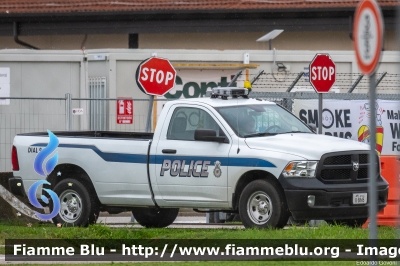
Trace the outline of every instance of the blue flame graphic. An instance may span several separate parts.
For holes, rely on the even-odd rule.
[[[46,159],[55,151],[59,144],[58,138],[49,130],[47,130],[50,139],[48,145],[42,150],[38,153],[34,161],[34,170],[40,175],[45,177],[52,172],[57,164],[58,160],[58,152],[57,152],[45,162]],[[60,201],[56,193],[52,190],[43,188],[49,195],[53,203],[53,211],[49,214],[43,214],[35,212],[38,217],[43,220],[49,220],[56,216],[60,209]],[[28,198],[31,204],[37,208],[43,209],[44,208],[38,201],[36,197],[36,192],[39,186],[45,184],[50,185],[49,181],[43,180],[39,180],[30,187],[28,191]],[[41,197],[44,203],[49,204],[49,199],[43,195]]]
[[[35,211],[36,214],[40,219],[45,220],[49,220],[56,216],[58,213],[60,209],[60,202],[58,197],[56,193],[53,191],[49,189],[42,189],[45,191],[49,194],[53,203],[53,209],[51,213],[49,214],[42,214]],[[36,207],[42,209],[44,208],[38,201],[36,197],[36,192],[39,186],[45,184],[50,185],[50,183],[45,180],[40,180],[36,182],[29,188],[28,193],[28,198],[31,204]],[[47,205],[49,202],[48,198],[47,198],[43,195],[42,194],[41,198]]]
[[[46,165],[45,162],[46,158],[52,154],[55,151],[59,144],[58,138],[49,130],[47,130],[50,140],[48,145],[42,150],[38,153],[35,159],[34,164],[34,169],[38,174],[42,176],[46,176],[51,173],[57,164],[58,160],[58,152],[56,152],[54,156],[48,159]]]

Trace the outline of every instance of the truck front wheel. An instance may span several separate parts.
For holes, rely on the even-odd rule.
[[[163,208],[159,209],[153,208],[135,208],[131,211],[134,217],[138,222],[141,225],[148,228],[161,228],[166,227],[173,223],[178,215],[179,208]]]
[[[264,180],[255,180],[246,186],[241,194],[239,201],[239,211],[240,217],[245,227],[248,228],[254,227],[262,229],[263,228],[281,228],[285,226],[289,217],[289,211],[283,194],[280,190],[270,183]]]
[[[60,202],[60,210],[57,216],[52,219],[55,225],[60,224],[63,226],[87,226],[96,222],[99,214],[99,208],[92,191],[85,186],[84,184],[77,180],[68,178],[61,181],[53,188],[54,192],[59,196]]]

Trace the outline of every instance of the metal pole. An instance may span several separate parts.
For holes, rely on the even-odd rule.
[[[376,111],[375,107],[376,97],[376,88],[375,73],[369,76],[370,88],[370,97],[369,101],[370,113],[370,147],[369,158],[370,163],[368,168],[369,184],[369,193],[367,201],[369,202],[369,208],[370,220],[369,229],[370,247],[377,247],[377,192],[376,188],[377,170],[377,164],[376,141]],[[371,259],[376,262],[376,257],[372,256]]]
[[[239,70],[237,73],[230,82],[227,86],[227,87],[231,87],[234,82],[236,82],[237,78],[241,75],[242,71],[243,70]]]
[[[252,86],[259,78],[264,72],[264,70],[260,70],[256,75],[251,81]]]
[[[396,32],[396,47],[399,47],[400,45],[400,6],[398,5],[397,4],[396,13],[396,22],[395,26]],[[399,179],[395,179],[395,187],[397,188],[399,185]],[[398,229],[397,232],[397,239],[400,239],[400,232]],[[397,53],[397,63],[400,58],[399,57],[399,53]],[[397,64],[397,72],[399,72],[399,64]],[[397,244],[398,248],[400,245],[399,241]],[[400,160],[399,156],[398,159],[399,160]],[[399,214],[398,217],[396,218],[399,218]],[[399,168],[398,171],[400,170]]]
[[[323,102],[323,94],[321,93],[319,93],[319,103],[318,110],[319,108],[318,115],[318,134],[322,134],[322,118]]]
[[[286,92],[291,92],[291,91],[293,88],[304,74],[304,72],[300,72],[298,75],[289,87]]]
[[[361,74],[357,79],[352,86],[348,91],[347,93],[352,93],[353,91],[359,83],[363,77],[364,75]]]
[[[382,74],[378,79],[376,82],[376,88],[378,86],[381,81],[382,81],[385,76],[386,76],[387,72],[386,72],[382,73]]]
[[[154,100],[154,96],[152,95],[151,94],[149,100],[148,113],[146,125],[146,132],[151,132],[151,121],[153,106]]]
[[[72,118],[71,114],[72,110],[71,111],[72,105],[72,97],[70,93],[66,93],[65,96],[65,112],[66,116],[65,119],[66,127],[66,131],[70,131],[71,130]]]

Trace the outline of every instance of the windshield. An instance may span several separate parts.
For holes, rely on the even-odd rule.
[[[257,104],[252,105],[244,105],[224,107],[215,108],[222,116],[239,137],[252,137],[290,133],[312,133],[312,131],[296,117],[285,109],[277,105],[267,104],[263,105]]]

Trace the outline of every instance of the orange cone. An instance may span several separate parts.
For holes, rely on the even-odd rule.
[[[399,209],[400,207],[400,197],[399,176],[400,164],[399,157],[395,156],[380,156],[381,166],[381,175],[388,181],[389,185],[389,191],[388,195],[387,206],[377,214],[377,225],[386,226],[391,226],[396,227],[400,225]],[[369,219],[363,226],[363,228],[367,228],[369,223]]]

